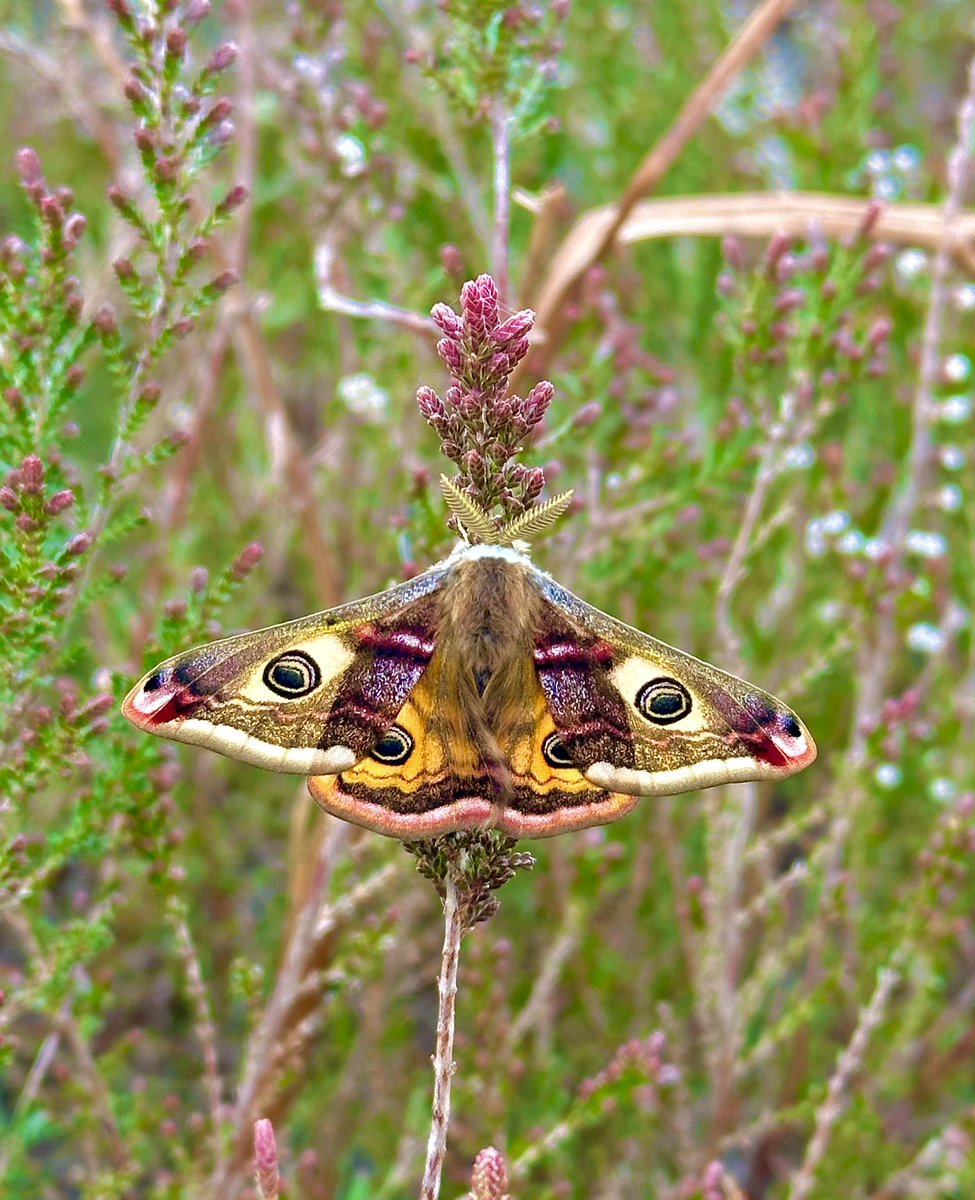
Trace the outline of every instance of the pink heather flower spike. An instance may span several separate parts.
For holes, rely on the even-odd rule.
[[[529,350],[529,337],[535,318],[531,310],[521,310],[502,319],[497,286],[491,276],[484,273],[461,287],[460,314],[443,302],[434,306],[431,315],[443,335],[436,348],[452,377],[443,399],[428,385],[417,389],[417,402],[422,415],[440,437],[442,452],[456,464],[461,474],[453,482],[500,525],[532,505],[544,486],[544,474],[539,467],[527,471],[516,460],[524,441],[541,422],[555,392],[551,383],[544,380],[536,384],[525,399],[509,393],[510,376]]]
[[[506,1163],[504,1157],[494,1146],[480,1150],[474,1161],[471,1179],[471,1200],[510,1200],[508,1193],[509,1184]]]
[[[278,1200],[279,1192],[279,1176],[276,1140],[272,1123],[269,1119],[261,1118],[254,1123],[254,1151],[255,1179],[260,1200]]]

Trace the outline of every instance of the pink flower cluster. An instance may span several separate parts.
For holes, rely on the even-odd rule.
[[[535,501],[546,482],[541,468],[527,468],[514,460],[526,438],[538,427],[555,393],[551,382],[539,381],[525,398],[509,394],[510,377],[527,352],[535,313],[524,309],[502,320],[496,284],[486,273],[462,286],[460,315],[443,302],[432,309],[432,315],[443,335],[436,349],[453,377],[443,399],[431,388],[423,385],[416,394],[422,416],[440,436],[442,453],[458,466],[461,475],[455,482],[487,512],[500,505],[504,518],[521,512]]]

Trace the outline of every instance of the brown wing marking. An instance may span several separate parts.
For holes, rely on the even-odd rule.
[[[437,685],[439,673],[435,666],[418,684],[391,724],[388,720],[371,747],[372,752],[340,775],[310,777],[308,789],[321,807],[334,815],[377,832],[407,840],[431,837],[452,831],[490,826],[496,807],[496,788],[473,741],[457,733],[457,724],[442,712],[443,699]],[[398,738],[402,753],[387,755],[400,761],[382,761],[383,745],[387,736],[394,747]]]
[[[625,814],[638,802],[639,797],[604,790],[591,784],[574,765],[558,764],[558,759],[566,757],[564,735],[557,729],[541,686],[536,684],[534,695],[527,697],[526,718],[520,726],[512,725],[513,737],[505,749],[511,769],[512,790],[495,819],[497,826],[514,837],[545,837],[608,823]]]

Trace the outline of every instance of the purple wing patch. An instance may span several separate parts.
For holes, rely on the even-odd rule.
[[[631,728],[623,699],[607,680],[607,671],[613,667],[615,651],[609,643],[584,633],[566,621],[550,603],[545,603],[533,655],[538,678],[551,714],[570,759],[581,770],[597,762],[608,762],[621,767],[633,767],[636,762]]]
[[[340,687],[325,722],[319,746],[345,745],[364,757],[389,727],[420,679],[434,653],[437,605],[427,597],[405,606],[393,620],[372,622],[359,627],[353,636],[359,648],[352,663],[344,674]]]

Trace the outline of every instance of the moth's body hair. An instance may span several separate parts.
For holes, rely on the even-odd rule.
[[[430,668],[446,733],[475,742],[502,801],[510,791],[510,768],[502,746],[511,744],[524,724],[524,697],[530,694],[534,682],[532,653],[537,633],[542,600],[531,574],[535,571],[527,556],[504,546],[459,546],[448,561],[453,566],[443,590],[438,642],[451,650],[435,656]],[[447,737],[448,746],[458,739]]]

